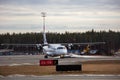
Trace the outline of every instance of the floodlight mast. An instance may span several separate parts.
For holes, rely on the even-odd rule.
[[[47,42],[45,30],[45,21],[46,13],[45,12],[41,12],[41,14],[43,18],[43,36],[44,42],[43,40],[44,44],[49,44]]]

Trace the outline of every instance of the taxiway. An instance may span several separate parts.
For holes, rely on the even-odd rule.
[[[42,59],[44,59],[44,55],[15,55],[11,56],[0,56],[0,66],[9,66],[24,65],[39,65],[39,61]],[[70,58],[61,58],[63,59],[58,58],[54,58],[52,57],[47,59],[58,59],[60,65],[61,64],[73,64],[74,62],[74,64],[78,62],[88,61],[92,61],[107,60],[120,60],[120,57],[118,56],[81,56],[71,55],[74,57]]]
[[[27,75],[29,76],[25,75],[12,75],[5,77],[1,76],[0,79],[1,80],[119,80],[120,79],[120,75],[56,75],[42,76],[38,76],[30,75],[32,76]]]

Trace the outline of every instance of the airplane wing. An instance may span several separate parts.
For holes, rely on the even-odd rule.
[[[1,44],[1,46],[5,46],[3,45],[8,46],[42,46],[42,44],[16,44],[18,43],[13,44],[3,43],[5,44]]]
[[[88,42],[86,43],[56,43],[56,44],[69,45],[94,45],[105,44],[105,42]],[[3,45],[11,46],[43,46],[43,44],[15,44],[17,43],[13,44],[5,43],[0,45],[5,46]],[[54,43],[49,43],[52,44]]]
[[[61,43],[59,44],[66,45],[94,45],[105,44],[105,42],[88,42],[86,43]]]

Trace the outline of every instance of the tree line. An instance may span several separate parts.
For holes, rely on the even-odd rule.
[[[70,33],[72,32],[58,33],[47,32],[46,34],[48,43],[78,43],[93,42],[106,42],[108,46],[109,48],[110,46],[110,48],[115,50],[120,49],[120,32],[116,32],[111,30],[107,31],[103,31],[97,32],[93,30],[85,32],[82,33],[78,32]],[[43,39],[42,32],[38,33],[15,33],[9,34],[11,33],[0,34],[0,44],[4,43],[25,44],[41,44],[43,43]]]

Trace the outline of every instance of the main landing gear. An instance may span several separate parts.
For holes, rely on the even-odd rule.
[[[48,58],[48,55],[45,55],[44,58]]]
[[[60,55],[60,58],[64,58],[64,55]]]

